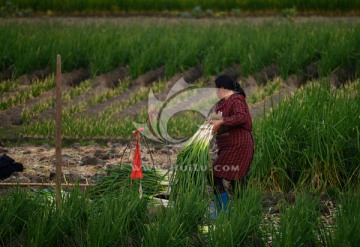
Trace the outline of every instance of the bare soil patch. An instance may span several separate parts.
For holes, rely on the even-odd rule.
[[[62,160],[63,182],[74,183],[78,182],[83,183],[95,183],[98,177],[106,175],[105,169],[113,167],[120,163],[127,163],[131,165],[135,147],[135,142],[128,143],[128,145],[108,142],[104,147],[96,144],[86,146],[76,143],[62,150]],[[18,147],[6,147],[8,155],[16,161],[24,165],[24,171],[13,173],[13,175],[0,182],[20,182],[24,183],[31,182],[42,183],[55,181],[55,148],[47,144],[37,146],[25,144]],[[141,143],[141,150],[142,164],[145,166],[155,167],[158,169],[168,169],[170,165],[175,163],[179,149],[174,147],[166,147],[156,146],[148,147]]]

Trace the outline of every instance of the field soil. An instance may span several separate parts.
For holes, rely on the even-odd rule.
[[[94,183],[99,176],[107,175],[105,169],[114,167],[116,164],[125,163],[131,164],[134,152],[135,142],[131,142],[127,145],[114,143],[109,143],[105,145],[94,144],[85,146],[77,143],[75,143],[68,147],[62,149],[62,160],[63,182],[72,183],[80,182],[81,183]],[[0,182],[15,182],[24,183],[31,182],[38,183],[55,182],[55,148],[45,144],[38,146],[26,144],[16,147],[2,147],[0,151],[2,151],[19,163],[24,165],[24,172],[16,172],[8,178]],[[143,166],[155,167],[158,169],[166,169],[176,162],[176,158],[179,148],[171,147],[162,147],[158,146],[150,147],[143,145],[141,149],[142,162]]]

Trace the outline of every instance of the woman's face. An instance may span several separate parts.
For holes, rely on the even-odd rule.
[[[219,99],[220,99],[224,98],[222,96],[222,92],[223,88],[216,88],[216,93]]]
[[[219,99],[223,99],[225,98],[232,93],[232,92],[233,91],[222,88],[216,88],[216,93]]]
[[[223,95],[224,93],[224,88],[216,88],[216,94],[220,100],[221,99],[225,97]]]

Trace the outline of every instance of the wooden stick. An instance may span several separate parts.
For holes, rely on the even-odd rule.
[[[22,186],[20,187],[29,186],[47,186],[45,187],[52,186],[56,186],[56,184],[52,183],[10,183],[2,182],[4,183],[0,183],[0,186]],[[88,187],[95,186],[95,184],[76,184],[70,183],[68,184],[64,183],[66,184],[61,184],[61,186],[66,187],[77,187],[75,186],[82,187]]]
[[[56,106],[55,121],[56,129],[55,138],[56,160],[56,199],[58,207],[61,209],[61,178],[62,168],[61,170],[62,162],[62,158],[61,141],[62,135],[61,131],[62,109],[62,93],[61,88],[62,84],[61,65],[61,57],[58,53],[57,57],[56,78]]]

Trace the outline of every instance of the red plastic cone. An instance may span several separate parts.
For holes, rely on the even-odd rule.
[[[131,177],[131,179],[140,179],[144,177],[142,170],[141,163],[140,143],[140,131],[143,129],[140,129],[135,131],[134,130],[133,134],[136,134],[136,145],[133,162]]]

